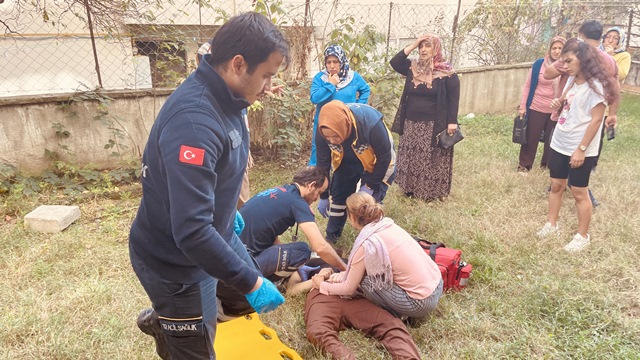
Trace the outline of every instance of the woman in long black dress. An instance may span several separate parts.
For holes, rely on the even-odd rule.
[[[401,51],[391,59],[390,64],[399,73],[407,77],[406,79],[400,105],[391,130],[400,134],[396,182],[407,195],[416,197],[426,201],[441,200],[448,196],[451,188],[453,157],[453,147],[446,149],[440,148],[437,144],[436,135],[446,129],[450,135],[456,131],[460,91],[459,79],[451,65],[444,61],[439,36],[428,34],[422,36]],[[415,49],[419,50],[418,58],[409,60],[408,55]]]

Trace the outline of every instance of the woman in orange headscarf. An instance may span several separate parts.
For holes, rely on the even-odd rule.
[[[383,121],[383,115],[371,106],[365,104],[353,103],[346,104],[338,100],[333,100],[322,107],[319,114],[318,131],[316,135],[317,153],[317,166],[328,173],[332,172],[330,186],[325,193],[321,194],[318,208],[321,215],[329,218],[326,231],[328,240],[334,242],[340,237],[347,219],[346,210],[346,199],[355,192],[358,182],[360,182],[359,191],[372,195],[377,202],[382,202],[388,189],[395,177],[395,154],[392,136]]]
[[[446,129],[449,134],[456,132],[460,90],[460,85],[458,77],[451,65],[444,60],[439,36],[428,34],[420,37],[413,43],[402,50],[389,61],[393,69],[406,77],[404,88],[399,107],[391,130],[399,134],[397,183],[408,196],[414,196],[426,201],[441,200],[448,196],[451,186],[453,158],[453,147],[445,149],[438,146],[436,135]],[[418,58],[409,59],[408,55],[415,49],[419,50]]]

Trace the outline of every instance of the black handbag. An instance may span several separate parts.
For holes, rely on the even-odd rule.
[[[443,130],[443,131],[436,135],[436,141],[438,145],[442,148],[447,149],[451,147],[463,139],[465,138],[458,126],[455,133],[451,135],[448,134],[448,129]]]
[[[527,145],[527,128],[528,118],[526,115],[522,117],[518,115],[514,118],[514,122],[512,136],[512,142],[523,145]]]

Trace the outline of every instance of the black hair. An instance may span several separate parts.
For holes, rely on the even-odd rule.
[[[600,40],[602,36],[603,32],[603,25],[599,22],[595,20],[588,20],[583,23],[579,28],[578,32],[583,35],[588,39],[595,40]]]
[[[292,181],[302,186],[306,186],[315,181],[315,187],[320,188],[324,185],[328,178],[327,174],[325,170],[315,166],[308,166],[301,169],[295,174]]]
[[[219,28],[211,41],[211,55],[208,62],[214,67],[225,63],[237,55],[242,55],[244,59],[248,64],[248,73],[251,75],[257,66],[267,60],[273,52],[278,51],[284,58],[285,68],[289,62],[289,46],[284,36],[276,26],[268,19],[264,15],[254,12],[248,12],[233,17]]]

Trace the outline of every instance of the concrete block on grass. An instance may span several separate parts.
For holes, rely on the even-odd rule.
[[[24,221],[26,227],[32,230],[49,233],[56,233],[63,230],[80,217],[80,211],[78,206],[50,205],[42,205],[37,208],[25,216]]]

